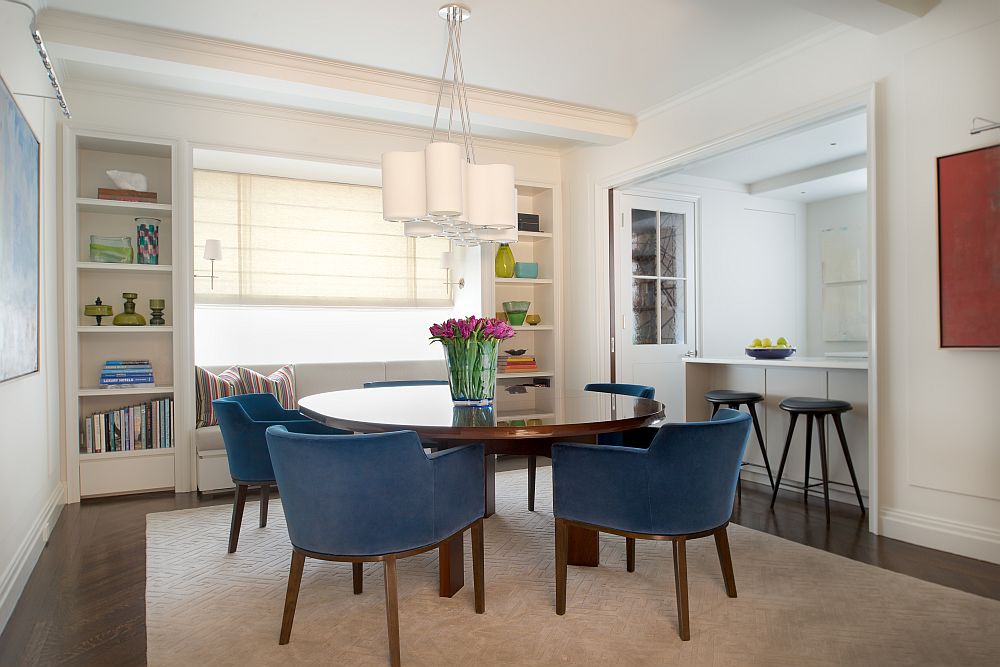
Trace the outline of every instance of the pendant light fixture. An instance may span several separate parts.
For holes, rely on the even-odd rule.
[[[382,154],[382,186],[383,216],[385,220],[404,223],[404,233],[411,237],[442,237],[451,239],[460,245],[477,245],[487,242],[516,242],[516,194],[513,165],[504,164],[477,164],[473,142],[461,51],[462,24],[472,15],[469,8],[455,3],[440,7],[439,14],[448,24],[448,40],[429,144],[421,151],[391,151]],[[445,89],[450,89],[447,133],[438,129]],[[453,130],[457,111],[461,134]]]

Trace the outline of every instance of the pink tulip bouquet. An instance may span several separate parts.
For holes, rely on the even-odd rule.
[[[462,319],[452,319],[430,326],[431,341],[439,341],[444,347],[449,376],[449,383],[453,400],[456,405],[477,406],[492,405],[495,394],[498,347],[499,341],[509,339],[515,335],[514,329],[504,321],[493,318],[479,318],[473,315]]]

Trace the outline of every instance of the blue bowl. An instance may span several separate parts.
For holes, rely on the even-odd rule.
[[[793,347],[786,347],[782,348],[774,347],[767,347],[753,348],[747,347],[745,351],[747,355],[755,359],[782,359],[787,358],[793,355],[797,348]]]
[[[520,278],[534,279],[538,277],[538,263],[534,262],[515,262],[514,271],[515,277]]]

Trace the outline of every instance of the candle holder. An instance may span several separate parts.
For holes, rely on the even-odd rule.
[[[150,326],[162,326],[166,324],[163,314],[165,307],[165,299],[150,299],[149,304],[151,312],[151,315],[149,323]]]
[[[137,293],[126,292],[121,294],[125,301],[124,306],[124,312],[120,313],[113,318],[113,325],[120,326],[146,326],[146,320],[142,315],[135,312],[135,300],[138,296]]]
[[[85,304],[84,311],[84,316],[93,317],[96,319],[96,325],[101,326],[103,316],[104,317],[109,317],[113,315],[113,311],[111,305],[103,305],[101,298],[97,297],[94,304]]]

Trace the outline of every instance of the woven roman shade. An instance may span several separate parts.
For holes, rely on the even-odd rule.
[[[441,307],[453,304],[445,270],[440,268],[439,255],[450,248],[449,240],[436,238],[418,239],[404,237],[402,224],[382,220],[380,188],[376,187],[204,170],[193,171],[193,218],[196,274],[208,273],[208,262],[202,258],[205,239],[221,239],[224,259],[215,263],[215,289],[205,279],[195,279],[196,303],[378,307]]]

